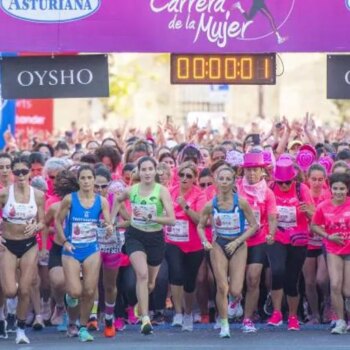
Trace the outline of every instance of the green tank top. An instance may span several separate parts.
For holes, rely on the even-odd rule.
[[[139,183],[131,187],[130,196],[130,200],[132,208],[132,212],[131,223],[132,226],[143,231],[158,231],[162,230],[162,225],[155,223],[151,222],[147,222],[146,218],[152,213],[152,217],[157,216],[162,216],[164,208],[163,204],[160,199],[160,194],[161,184],[156,183],[150,195],[146,197],[141,197],[139,193]]]

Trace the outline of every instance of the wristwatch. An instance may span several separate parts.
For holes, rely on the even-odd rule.
[[[185,211],[187,211],[191,208],[190,207],[187,203],[184,208]]]

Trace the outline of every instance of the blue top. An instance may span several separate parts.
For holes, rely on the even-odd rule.
[[[229,210],[226,210],[219,208],[218,203],[217,196],[215,196],[212,202],[213,229],[216,236],[225,238],[232,239],[236,238],[242,235],[245,231],[245,216],[243,211],[239,206],[239,198],[235,192],[233,195],[233,208]]]
[[[73,192],[72,194],[71,209],[67,218],[65,227],[65,231],[66,239],[75,246],[79,248],[83,248],[88,246],[91,244],[97,244],[97,229],[100,217],[102,210],[102,203],[100,195],[95,195],[94,204],[90,208],[86,208],[81,205],[78,195],[78,192]]]

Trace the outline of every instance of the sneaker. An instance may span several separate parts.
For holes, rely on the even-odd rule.
[[[70,338],[77,337],[78,337],[79,332],[78,328],[76,324],[70,324],[68,327],[66,335],[68,335],[66,336]]]
[[[97,318],[93,317],[94,318],[90,318],[87,324],[87,329],[90,331],[95,331],[99,330],[99,326],[98,323]]]
[[[32,328],[36,331],[40,331],[44,329],[45,327],[43,320],[43,317],[41,315],[37,315],[35,318],[34,323],[33,321]]]
[[[17,329],[16,334],[16,341],[15,339],[16,344],[30,344],[30,342],[28,338],[25,334],[25,331],[22,329]]]
[[[195,312],[193,316],[193,322],[196,323],[201,323],[201,316],[199,312]]]
[[[65,294],[65,302],[68,307],[73,308],[77,306],[79,302],[79,299],[73,298],[68,294]]]
[[[109,325],[106,324],[104,330],[104,336],[108,338],[111,338],[116,336],[116,329],[112,321],[113,320],[109,320],[111,321],[111,324]]]
[[[230,303],[229,302],[228,311],[228,318],[231,319],[235,319],[239,318],[243,316],[243,309],[241,303],[241,299],[239,298],[234,301]]]
[[[181,327],[183,323],[183,315],[181,314],[175,314],[173,318],[173,321],[171,326],[174,327]]]
[[[257,332],[257,330],[253,322],[248,318],[246,318],[245,320],[244,318],[242,325],[242,329],[243,333],[253,333]]]
[[[7,316],[7,332],[10,333],[15,333],[17,329],[17,324],[16,315],[14,314],[8,313]]]
[[[338,320],[337,320],[334,327],[331,331],[331,334],[345,334],[347,330],[347,325],[345,321],[340,319]]]
[[[298,320],[297,316],[289,316],[288,319],[288,330],[293,331],[291,330],[295,331],[299,331],[300,329],[299,321]]]
[[[94,340],[94,338],[88,331],[86,327],[81,327],[78,332],[79,340],[82,342],[90,342]]]
[[[152,325],[150,321],[145,321],[147,322],[142,323],[141,328],[141,333],[145,335],[149,335],[153,333],[153,329]]]
[[[50,320],[52,313],[51,306],[51,302],[50,300],[46,301],[46,302],[42,300],[41,303],[41,313],[42,319],[46,322]]]
[[[182,327],[182,331],[189,331],[189,332],[193,331],[193,317],[191,313],[190,315],[184,314],[183,319]]]
[[[210,322],[210,316],[206,314],[205,315],[201,315],[201,318],[200,323],[203,324],[209,324]]]
[[[135,308],[131,306],[127,308],[127,314],[128,316],[127,321],[129,325],[135,325],[139,323],[140,322],[139,318],[135,315]]]
[[[266,315],[271,316],[273,312],[273,307],[271,294],[270,292],[267,296],[267,297],[264,304],[263,309]]]
[[[64,307],[57,307],[57,304],[54,309],[54,311],[51,317],[51,321],[50,319],[52,325],[57,326],[62,323],[63,323],[63,319],[65,312],[65,311]]]
[[[6,339],[8,338],[7,327],[7,321],[5,320],[0,320],[0,339]]]
[[[219,333],[220,338],[230,338],[230,332],[229,325],[224,325],[226,326],[221,326],[220,335]]]
[[[269,319],[267,324],[273,326],[279,326],[283,324],[283,319],[281,311],[274,311],[272,315]]]
[[[117,331],[121,331],[125,330],[126,326],[124,321],[123,318],[119,318],[121,317],[117,318],[116,318],[114,322],[114,326]]]
[[[163,325],[165,322],[165,318],[163,313],[159,311],[157,311],[153,316],[151,321],[152,325],[158,326],[159,325]]]
[[[60,332],[67,332],[68,330],[68,316],[66,312],[64,312],[62,316],[62,321],[61,323],[57,325],[57,331]]]
[[[221,320],[219,315],[218,317],[217,315],[216,320],[214,324],[213,329],[216,330],[221,329]]]

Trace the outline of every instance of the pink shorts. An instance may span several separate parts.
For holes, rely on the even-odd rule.
[[[109,254],[111,253],[105,253],[101,252],[101,256],[102,262],[103,267],[111,269],[116,269],[116,268],[128,266],[130,264],[128,256],[122,253],[115,253]]]

